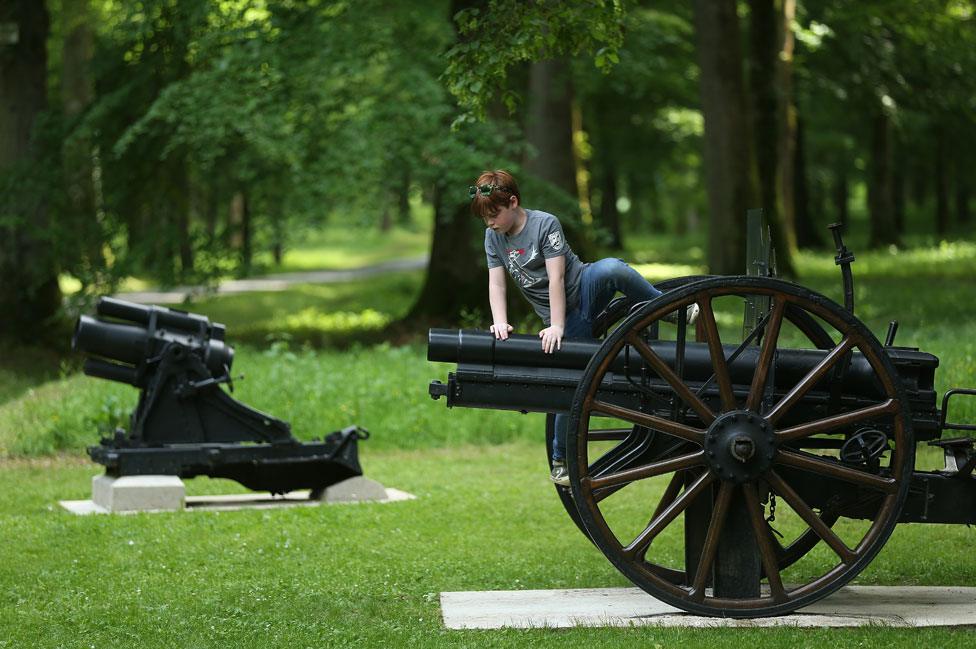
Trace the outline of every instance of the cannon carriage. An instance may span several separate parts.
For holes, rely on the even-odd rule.
[[[516,335],[502,342],[485,332],[433,329],[429,334],[428,360],[457,364],[446,383],[431,382],[430,396],[446,399],[447,405],[547,413],[547,436],[551,444],[554,412],[570,413],[567,456],[571,487],[556,489],[574,522],[623,574],[651,595],[687,611],[712,616],[751,617],[784,614],[810,604],[847,584],[875,558],[898,522],[976,523],[976,461],[971,437],[942,439],[945,429],[976,430],[975,426],[947,423],[948,397],[975,391],[948,390],[939,409],[933,382],[939,359],[921,350],[894,346],[894,323],[883,344],[854,314],[850,260],[838,237],[838,262],[844,270],[846,306],[798,285],[768,276],[686,277],[663,284],[664,296],[639,305],[616,301],[594,329],[601,341],[566,340],[555,354],[543,354],[537,337]],[[946,461],[940,470],[920,470],[916,465],[916,445],[941,446]],[[697,302],[701,315],[693,330],[684,321],[685,308]],[[742,326],[743,304],[753,320]]]

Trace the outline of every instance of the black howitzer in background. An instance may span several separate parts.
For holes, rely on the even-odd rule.
[[[939,358],[914,348],[895,347],[893,321],[883,344],[853,313],[852,255],[833,228],[843,280],[844,306],[801,286],[771,277],[771,250],[757,245],[759,271],[747,276],[677,278],[657,285],[665,294],[643,304],[613,302],[592,330],[603,341],[563,340],[561,350],[545,355],[536,336],[514,335],[500,342],[487,332],[430,330],[428,360],[457,364],[445,383],[432,381],[428,393],[452,406],[570,414],[566,458],[571,488],[555,488],[570,517],[617,569],[652,596],[690,612],[727,617],[752,617],[784,614],[806,606],[844,586],[872,561],[898,523],[976,523],[976,454],[973,437],[941,439],[944,430],[976,430],[974,425],[946,422],[950,396],[976,394],[976,390],[947,390],[938,409],[934,381]],[[921,470],[915,464],[918,441],[943,448],[945,464],[941,471]],[[684,313],[693,302],[702,312],[694,328],[687,325]],[[554,426],[549,414],[546,432],[550,455]],[[741,330],[733,323],[745,304],[746,319]]]
[[[200,315],[157,306],[146,306],[106,297],[97,302],[96,312],[104,320],[82,315],[76,325],[71,347],[96,357],[85,360],[84,374],[131,385],[141,390],[138,403],[131,415],[129,431],[118,429],[114,435],[87,449],[91,458],[114,476],[160,474],[187,478],[203,475],[234,480],[251,489],[279,493],[308,488],[315,499],[326,487],[351,477],[363,475],[358,458],[358,440],[368,438],[368,433],[354,425],[328,435],[321,441],[301,443],[291,435],[290,424],[233,399],[218,386],[225,384],[233,391],[231,371],[235,351],[225,343],[225,327]]]

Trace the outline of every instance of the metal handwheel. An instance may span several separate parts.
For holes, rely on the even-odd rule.
[[[795,610],[835,591],[863,570],[882,547],[897,522],[906,497],[914,460],[913,433],[904,395],[885,351],[865,325],[826,297],[787,282],[767,278],[729,277],[698,281],[676,289],[642,306],[610,333],[585,370],[572,406],[567,452],[573,504],[587,534],[621,572],[653,596],[690,612],[737,617],[774,615]],[[666,453],[637,455],[625,466],[599,465],[609,443],[593,417],[612,417],[673,447]],[[768,299],[770,307],[760,327],[761,345],[733,360],[727,327],[728,306],[748,297]],[[619,405],[601,391],[613,362],[621,353],[631,355],[641,367],[651,401],[641,411]],[[701,342],[652,340],[647,334],[660,319],[693,303],[699,304]],[[866,426],[887,440],[862,462],[841,461],[840,450]],[[780,519],[795,532],[795,540],[782,543],[773,535],[772,510],[778,502]],[[779,341],[790,336],[812,340],[822,350],[791,351]],[[854,491],[858,506],[837,506],[835,496]],[[689,360],[706,358],[708,377]],[[830,389],[833,383],[846,385],[842,397]],[[791,367],[785,359],[800,357]]]

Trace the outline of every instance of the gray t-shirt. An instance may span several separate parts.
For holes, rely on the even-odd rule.
[[[487,229],[484,237],[488,269],[504,266],[530,304],[546,325],[550,326],[549,281],[544,260],[565,255],[565,287],[567,312],[579,304],[580,280],[584,265],[566,242],[560,223],[555,216],[541,211],[525,209],[527,220],[521,231],[512,237]]]

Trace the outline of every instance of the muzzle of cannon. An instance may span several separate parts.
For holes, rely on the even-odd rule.
[[[369,434],[354,425],[328,434],[320,441],[302,443],[293,437],[288,423],[236,401],[219,387],[224,383],[233,392],[231,372],[235,351],[225,343],[225,325],[210,322],[205,316],[157,306],[148,306],[103,297],[96,306],[97,317],[80,316],[71,342],[74,349],[89,355],[83,367],[86,375],[132,385],[140,390],[137,406],[131,415],[129,431],[120,429],[87,450],[94,461],[105,466],[110,476],[158,474],[188,478],[200,475],[234,480],[251,489],[279,493],[308,488],[317,497],[326,487],[362,473],[358,458],[358,442]]]
[[[433,329],[428,338],[428,360],[454,364],[445,382],[433,381],[427,391],[450,406],[548,413],[546,436],[551,451],[555,412],[569,415],[566,457],[570,487],[556,490],[573,521],[624,575],[651,595],[692,613],[729,617],[755,617],[789,613],[830,594],[854,578],[877,555],[898,522],[976,523],[976,481],[972,439],[939,440],[946,426],[934,389],[938,357],[917,349],[893,347],[893,328],[885,345],[847,308],[801,286],[769,277],[729,276],[675,281],[659,299],[621,310],[594,334],[603,340],[563,340],[561,350],[545,355],[536,336],[515,335],[502,342],[485,332]],[[946,468],[941,471],[915,470],[915,444],[925,441],[946,448]],[[686,325],[681,315],[694,302],[702,313],[694,328]],[[746,312],[746,326],[735,325],[734,317]]]

